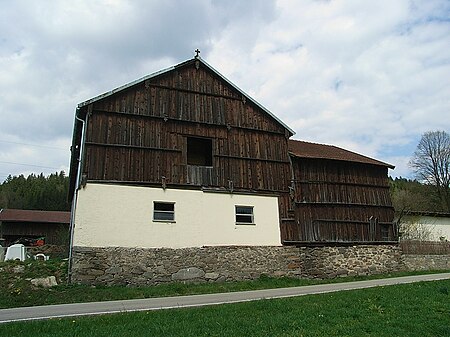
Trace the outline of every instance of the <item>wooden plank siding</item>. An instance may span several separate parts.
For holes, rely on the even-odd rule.
[[[282,227],[285,231],[286,241],[311,242],[352,242],[357,243],[370,242],[393,241],[397,239],[393,222],[394,213],[389,192],[389,186],[387,178],[387,167],[343,161],[292,157],[293,169],[295,178],[291,185],[294,189],[293,201],[293,217],[285,220]]]
[[[84,158],[82,172],[87,181],[129,183],[161,186],[163,177],[167,186],[186,188],[208,187],[247,192],[287,194],[291,175],[287,141],[289,135],[281,124],[244,97],[215,74],[201,67],[197,69],[193,64],[179,68],[162,76],[147,80],[82,107],[88,115]],[[212,167],[187,165],[187,137],[207,138],[212,140]],[[280,214],[287,217],[287,208],[280,202]]]
[[[187,136],[204,137],[213,139],[213,166],[211,182],[205,186],[227,187],[230,179],[236,189],[281,191],[285,192],[290,179],[290,171],[289,162],[287,158],[286,139],[284,135],[266,134],[258,132],[230,129],[210,126],[201,128],[194,124],[179,124],[174,121],[158,122],[151,120],[140,121],[126,116],[107,115],[94,110],[89,120],[86,142],[86,156],[84,172],[90,180],[109,180],[160,183],[162,175],[166,177],[167,183],[180,184],[187,184],[186,143]]]
[[[21,222],[2,222],[0,228],[1,235],[6,241],[7,245],[11,244],[16,240],[20,238],[32,238],[45,237],[45,244],[50,244],[59,245],[66,244],[69,232],[69,224],[43,223],[35,222],[37,223]]]

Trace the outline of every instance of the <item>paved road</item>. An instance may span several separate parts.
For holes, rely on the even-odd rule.
[[[141,311],[191,307],[231,303],[241,302],[265,299],[280,298],[349,290],[408,283],[423,281],[428,281],[450,279],[450,273],[423,275],[353,282],[329,284],[284,288],[237,292],[198,295],[128,300],[82,303],[4,309],[0,310],[0,323],[53,318],[104,314],[124,312]]]

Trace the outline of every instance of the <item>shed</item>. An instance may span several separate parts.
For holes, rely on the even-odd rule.
[[[58,211],[21,210],[19,209],[2,209],[0,212],[0,238],[4,240],[7,247],[20,238],[35,239],[45,237],[45,243],[59,245],[66,243],[68,238],[70,218],[70,212]]]
[[[290,217],[283,220],[282,231],[285,244],[339,244],[390,243],[398,241],[397,229],[394,223],[394,210],[389,192],[388,169],[394,169],[393,165],[334,146],[295,140],[289,140],[289,152],[292,164],[291,204]]]

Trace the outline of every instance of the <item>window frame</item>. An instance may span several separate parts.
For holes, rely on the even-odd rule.
[[[235,205],[235,224],[238,225],[256,225],[254,217],[254,206],[244,205]],[[250,221],[238,221],[238,217],[249,217],[250,219]],[[249,212],[251,213],[242,212],[238,212],[239,207],[240,208],[243,208],[251,211]]]
[[[389,241],[390,239],[390,225],[388,224],[381,224],[380,227],[380,237],[381,241]]]
[[[176,222],[175,215],[175,202],[165,201],[153,201],[153,216],[152,221],[155,222],[175,223]],[[172,219],[159,219],[155,217],[155,214],[158,214],[172,214]],[[168,205],[172,205],[173,210],[166,210],[156,209],[156,205],[162,205],[160,204]]]

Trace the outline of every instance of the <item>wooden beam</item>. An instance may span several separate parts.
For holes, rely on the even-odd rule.
[[[133,181],[111,180],[87,179],[87,183],[107,184],[116,185],[140,186],[149,187],[162,187],[161,183],[146,181]],[[252,190],[235,188],[232,194],[264,195],[278,196],[282,194],[286,194],[289,192],[287,190],[265,189],[250,189]],[[205,192],[209,192],[213,193],[217,191],[212,187],[207,187],[199,185],[187,184],[177,184],[166,182],[166,188],[168,189],[173,188],[177,189],[198,190],[202,190]]]
[[[256,158],[252,157],[233,156],[229,155],[216,154],[215,157],[219,157],[232,159],[243,160],[249,160],[260,161],[269,162],[284,163],[288,164],[290,163],[289,161],[273,159]]]
[[[163,148],[144,146],[135,145],[119,144],[102,143],[94,142],[87,142],[84,144],[88,145],[104,147],[113,147],[122,148],[139,149],[150,150],[159,151],[178,152],[182,152],[182,150],[178,149]]]
[[[330,205],[331,206],[341,206],[362,207],[372,207],[385,208],[389,208],[394,209],[394,207],[389,205],[368,204],[354,203],[331,202],[303,202],[295,201],[296,206],[297,205],[305,205],[305,206],[309,205],[326,206]]]
[[[369,223],[369,221],[355,220],[350,220],[332,219],[314,219],[313,222],[319,222],[338,223],[344,223],[363,224],[368,225]],[[378,222],[378,224],[387,225],[393,225],[393,223],[391,222]]]
[[[294,179],[293,181],[296,183],[303,184],[317,184],[338,185],[354,186],[367,187],[372,187],[379,188],[388,189],[391,187],[388,185],[378,185],[372,184],[358,183],[346,182],[338,181],[340,182],[332,181],[318,181],[298,180]]]
[[[173,118],[166,116],[145,115],[126,112],[112,111],[103,110],[99,109],[95,109],[93,113],[109,114],[113,114],[130,117],[138,118],[142,118],[164,120],[165,122],[170,121],[200,125],[212,126],[230,129],[235,129],[251,131],[268,134],[266,133],[272,134],[281,135],[285,136],[285,133],[276,131],[268,130],[264,130],[256,128],[245,127],[225,124],[209,123],[208,122],[182,119]]]
[[[242,101],[242,97],[236,97],[218,94],[205,92],[189,89],[179,88],[168,86],[151,83],[146,84],[147,87],[152,87],[175,91],[190,93],[194,94],[199,95],[209,96],[222,98],[235,100],[240,101]]]

